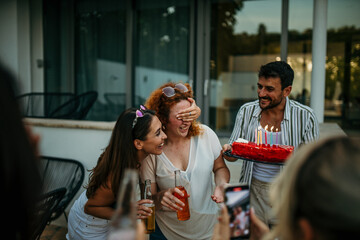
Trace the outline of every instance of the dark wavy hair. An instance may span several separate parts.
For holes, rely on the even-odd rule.
[[[189,84],[183,83],[189,90],[188,92],[182,92],[175,88],[175,95],[171,97],[167,97],[162,91],[163,88],[168,87],[175,87],[176,83],[171,82],[164,84],[157,89],[152,92],[147,100],[145,104],[147,108],[151,109],[155,111],[157,116],[165,127],[169,121],[169,116],[170,110],[174,105],[183,100],[188,100],[188,98],[193,98],[193,93],[191,88]],[[187,137],[196,136],[202,133],[201,127],[197,121],[193,121],[189,129]]]
[[[91,170],[86,194],[88,198],[93,196],[98,188],[102,186],[108,188],[110,187],[115,197],[117,197],[120,183],[126,168],[137,169],[141,166],[137,159],[137,150],[134,145],[134,139],[146,140],[146,137],[150,130],[151,123],[155,114],[152,110],[143,110],[144,116],[138,118],[134,128],[131,127],[135,118],[137,109],[133,108],[124,111],[118,118],[114,128],[112,134],[109,144],[99,158],[96,166]]]
[[[280,78],[282,90],[289,86],[292,86],[294,77],[294,72],[290,65],[283,61],[274,61],[261,66],[260,71],[259,69],[258,77],[270,78]]]

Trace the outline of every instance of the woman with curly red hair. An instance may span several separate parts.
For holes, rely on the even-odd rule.
[[[146,103],[146,107],[155,111],[163,125],[164,131],[168,137],[165,143],[162,154],[157,156],[151,155],[144,160],[140,170],[141,180],[150,179],[152,183],[152,190],[156,207],[156,231],[150,235],[150,239],[211,239],[214,225],[217,221],[218,207],[216,203],[223,201],[222,186],[229,182],[230,174],[221,154],[221,145],[215,133],[208,127],[195,121],[185,121],[178,118],[179,114],[190,107],[193,94],[189,84],[175,83],[170,82],[153,91]],[[186,221],[178,221],[176,211],[181,209],[183,205],[181,201],[172,194],[177,193],[183,195],[175,186],[175,170],[180,170],[181,180],[189,195],[190,219]],[[198,115],[197,111],[192,111],[187,114],[191,116]]]

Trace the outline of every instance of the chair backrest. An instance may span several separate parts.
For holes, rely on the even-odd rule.
[[[91,91],[78,95],[72,99],[60,106],[52,112],[51,116],[49,117],[53,118],[66,119],[71,119],[80,120],[84,119],[91,108],[97,99],[98,93],[95,91]]]
[[[18,102],[21,107],[22,112],[24,117],[46,118],[50,117],[55,109],[67,102],[71,99],[75,97],[75,94],[71,93],[57,93],[31,92],[33,93],[28,93],[20,95],[16,97]]]
[[[64,187],[66,189],[66,193],[54,212],[50,220],[54,220],[60,216],[64,212],[66,208],[80,188],[83,182],[85,174],[84,168],[83,164],[78,161],[71,159],[66,159],[54,157],[45,156],[41,156],[41,165],[40,163],[42,178],[43,176],[43,192],[49,192],[55,189]]]
[[[66,188],[59,188],[49,192],[48,192],[42,195],[39,200],[35,210],[36,215],[35,217],[35,221],[31,222],[32,226],[33,232],[31,239],[40,239],[40,237],[43,231],[46,226],[51,220],[51,218],[52,214],[59,204],[61,200],[66,192]]]

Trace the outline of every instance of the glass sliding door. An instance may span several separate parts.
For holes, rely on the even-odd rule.
[[[135,33],[134,56],[134,82],[133,80],[134,97],[133,102],[135,106],[144,102],[151,92],[162,84],[171,81],[178,82],[180,81],[185,82],[189,82],[189,68],[190,6],[189,1],[162,0],[158,1],[153,1],[141,0],[137,2],[135,16]]]
[[[360,7],[360,2],[355,0],[340,1],[330,0],[328,2],[327,47],[326,68],[325,103],[325,111],[324,113],[325,121],[336,122],[345,130],[348,136],[352,136],[359,137],[360,121],[360,15],[358,14]]]
[[[53,1],[44,0],[45,44],[46,66],[45,73],[47,90],[52,91],[65,91],[80,94],[90,91],[95,91],[99,94],[97,100],[86,117],[87,120],[111,121],[116,120],[119,114],[129,105],[136,106],[144,101],[155,88],[168,81],[176,81],[189,82],[190,69],[194,68],[190,65],[190,39],[194,27],[189,24],[194,4],[188,0],[180,1],[171,0],[149,1],[142,0],[129,2],[125,0],[56,0],[57,9],[52,8]],[[131,51],[127,49],[127,41],[132,42]],[[129,101],[128,93],[133,97]],[[192,54],[191,58],[196,58]]]
[[[93,90],[98,92],[98,99],[87,116],[92,120],[107,120],[114,121],[125,108],[125,73],[125,50],[126,44],[125,40],[126,20],[126,1],[110,0],[104,0],[100,1],[96,0],[77,0],[75,4],[75,84],[77,94]]]
[[[301,1],[291,0],[289,3],[289,14],[288,55],[287,60],[295,72],[292,90],[290,97],[298,101],[303,104],[310,106],[311,81],[312,67],[312,29],[313,21],[312,17],[313,13],[313,0],[305,0]]]
[[[211,6],[211,28],[210,67],[209,103],[210,113],[210,125],[212,129],[216,130],[219,135],[229,135],[233,128],[237,111],[242,104],[257,99],[257,73],[261,65],[271,61],[280,60],[281,15],[281,0],[265,1],[217,1],[213,0]]]
[[[71,52],[73,40],[72,30],[73,28],[71,20],[73,17],[73,12],[68,10],[72,8],[72,0],[56,0],[52,1],[48,0],[49,1],[43,1],[43,16],[44,46],[44,73],[45,83],[44,81],[45,89],[44,87],[45,92],[57,93],[70,92],[74,92],[74,83],[71,75],[71,71],[73,67],[73,63],[71,60],[73,56]]]

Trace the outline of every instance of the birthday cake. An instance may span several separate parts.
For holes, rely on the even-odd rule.
[[[247,140],[239,138],[237,141],[233,142],[232,146],[232,150],[231,154],[244,158],[254,160],[266,162],[281,163],[285,162],[285,161],[295,148],[293,146],[283,145],[257,144],[252,142],[248,142]]]

